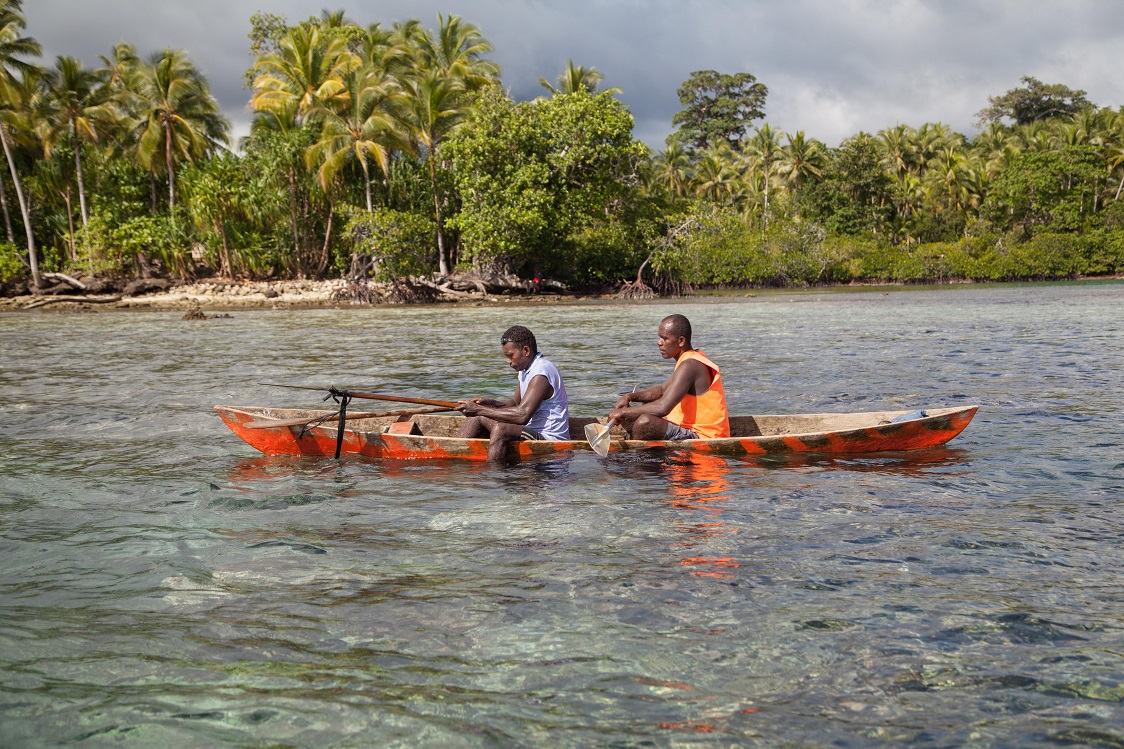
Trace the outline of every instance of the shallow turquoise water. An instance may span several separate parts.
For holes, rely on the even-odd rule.
[[[232,319],[190,323],[174,313],[0,314],[0,738],[5,746],[651,746],[1124,746],[1124,586],[1122,582],[1124,283],[790,294],[629,305],[236,312]],[[602,414],[619,391],[664,379],[670,368],[655,352],[654,326],[671,310],[691,317],[698,345],[720,364],[736,413],[875,410],[980,403],[978,417],[948,448],[867,458],[685,463],[624,454],[599,461],[592,453],[508,467],[264,458],[230,434],[210,409],[215,404],[315,406],[319,398],[257,383],[344,384],[428,397],[507,396],[515,384],[498,351],[498,337],[509,324],[526,323],[564,372],[576,415]]]

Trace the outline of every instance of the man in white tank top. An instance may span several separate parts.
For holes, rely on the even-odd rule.
[[[475,398],[462,402],[458,409],[468,417],[459,430],[458,437],[490,437],[489,460],[498,461],[504,459],[508,443],[520,439],[569,440],[568,397],[558,368],[538,351],[534,334],[524,326],[512,326],[501,337],[502,350],[509,366],[517,371],[518,383],[514,396],[505,402],[484,398]]]

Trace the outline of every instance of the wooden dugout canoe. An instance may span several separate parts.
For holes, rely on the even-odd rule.
[[[914,450],[943,445],[956,436],[969,424],[979,406],[925,409],[926,416],[898,422],[892,420],[916,413],[909,411],[741,416],[731,417],[732,438],[673,441],[629,440],[619,426],[613,426],[610,452],[653,450],[734,457],[797,454],[855,454]],[[387,432],[398,419],[392,417],[348,420],[341,452],[387,459],[448,459],[487,460],[488,439],[459,439],[455,434],[463,416],[456,414],[416,415]],[[247,422],[269,419],[285,420],[330,415],[333,411],[224,406],[217,405],[214,409],[236,435],[266,455],[334,456],[336,450],[337,424],[335,418],[303,431],[299,425],[248,429]],[[599,420],[588,418],[570,418],[571,441],[520,441],[510,444],[507,457],[515,460],[591,449],[583,434],[584,427]]]

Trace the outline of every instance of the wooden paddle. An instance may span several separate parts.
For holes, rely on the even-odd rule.
[[[331,413],[313,417],[304,417],[280,420],[274,419],[259,419],[243,423],[242,427],[250,429],[259,429],[305,425],[318,420],[327,420],[333,417],[335,413]],[[453,409],[446,407],[439,408],[406,410],[400,410],[380,412],[367,412],[349,413],[344,416],[345,420],[375,418],[394,416],[408,416],[432,413],[447,412]]]
[[[612,418],[608,423],[603,425],[594,423],[586,425],[584,429],[585,436],[592,449],[601,457],[606,457],[609,451],[611,441],[609,437],[610,430],[617,420]]]
[[[586,425],[584,429],[585,436],[592,449],[601,457],[606,457],[609,451],[611,441],[609,438],[610,429],[616,423],[617,419],[611,419],[604,425],[593,423]],[[623,392],[619,395],[630,395],[636,392],[639,386],[637,383],[631,391]]]

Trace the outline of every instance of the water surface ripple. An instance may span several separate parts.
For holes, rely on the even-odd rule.
[[[0,741],[5,746],[688,746],[993,747],[1124,746],[1124,588],[1121,575],[1124,367],[1124,283],[789,294],[636,304],[237,312],[232,319],[189,323],[176,313],[8,314],[0,317]],[[527,323],[566,375],[575,414],[602,414],[617,392],[668,376],[655,348],[654,325],[673,310],[693,319],[697,344],[721,365],[733,409],[740,413],[843,411],[981,404],[975,422],[947,448],[874,457],[698,461],[584,454],[506,467],[262,457],[227,432],[211,405],[317,405],[317,395],[261,387],[260,381],[349,385],[438,398],[509,395],[515,383],[498,352],[498,336],[510,323]]]

